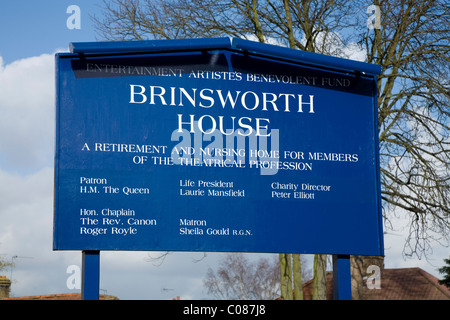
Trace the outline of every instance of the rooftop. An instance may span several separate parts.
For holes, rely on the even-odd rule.
[[[361,294],[362,300],[450,300],[450,289],[443,285],[439,284],[438,279],[420,268],[399,268],[397,269],[382,269],[380,279],[381,289],[369,289],[364,283],[362,287]],[[328,301],[333,299],[333,290],[332,271],[327,274],[327,288],[326,292]],[[305,300],[312,300],[312,281],[308,281],[303,288]]]
[[[58,294],[38,295],[32,296],[12,297],[6,298],[3,300],[81,300],[81,294],[79,293],[72,293],[68,294]],[[117,297],[110,295],[100,295],[100,300],[119,300]]]

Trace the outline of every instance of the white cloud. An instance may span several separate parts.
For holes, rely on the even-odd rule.
[[[16,256],[14,262],[16,266],[13,270],[13,281],[12,294],[19,295],[39,294],[55,284],[52,275],[56,275],[55,267],[64,271],[62,267],[58,267],[63,260],[52,251],[53,192],[53,169],[46,167],[34,173],[26,175],[21,175],[0,170],[0,215],[1,219],[0,230],[0,252],[6,254],[3,258],[10,260]],[[7,275],[11,276],[9,269]]]
[[[334,56],[347,59],[359,61],[363,62],[366,61],[366,50],[359,44],[354,42],[344,43],[341,36],[335,32],[320,32],[316,34],[314,41],[317,53]],[[286,44],[282,43],[278,39],[270,37],[265,37],[265,43],[278,46],[286,47]],[[255,34],[249,34],[244,36],[246,40],[255,41],[259,41]],[[306,38],[299,40],[304,45],[306,45]]]
[[[354,42],[345,43],[339,33],[335,32],[320,32],[314,37],[315,45],[319,53],[323,54],[364,62],[366,59],[366,50],[360,45]],[[306,44],[306,39],[302,39],[302,43]]]
[[[0,59],[0,166],[17,171],[25,171],[29,172],[51,164],[54,146],[54,112],[55,90],[54,55],[44,54],[40,56],[19,60],[7,65],[2,64],[4,59]]]

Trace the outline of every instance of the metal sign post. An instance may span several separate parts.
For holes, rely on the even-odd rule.
[[[351,283],[350,255],[333,255],[333,295],[335,300],[352,300]]]
[[[99,300],[99,294],[100,272],[100,251],[92,250],[94,251],[82,251],[82,283],[81,300]]]

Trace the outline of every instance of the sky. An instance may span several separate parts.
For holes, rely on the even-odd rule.
[[[15,268],[0,272],[13,280],[12,296],[81,292],[76,288],[72,288],[68,283],[74,274],[69,271],[81,267],[81,252],[52,251],[53,227],[53,190],[55,135],[55,83],[54,56],[56,52],[67,51],[70,42],[98,41],[91,15],[101,15],[101,0],[19,0],[0,2],[0,258],[15,262]],[[121,299],[171,299],[179,295],[183,299],[202,299],[209,298],[202,286],[208,267],[214,268],[223,253],[208,253],[202,260],[203,253],[185,252],[172,252],[159,267],[149,260],[150,256],[156,257],[158,252],[101,252],[101,292],[117,296]],[[448,248],[436,245],[426,259],[408,258],[403,256],[402,252],[408,229],[400,213],[398,220],[394,221],[394,230],[389,230],[385,235],[385,264],[386,268],[419,267],[438,277],[437,268],[443,265],[443,259],[448,257]],[[81,29],[69,29],[66,22],[71,16],[66,9],[73,4],[80,8]],[[250,258],[256,259],[270,254],[248,254]]]

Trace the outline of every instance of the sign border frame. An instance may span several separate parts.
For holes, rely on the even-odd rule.
[[[375,159],[377,200],[379,254],[384,256],[383,222],[382,211],[379,142],[378,125],[377,86],[377,75],[381,74],[381,66],[367,63],[282,47],[246,40],[235,38],[222,37],[224,38],[161,40],[129,41],[99,42],[76,42],[70,43],[70,53],[63,52],[55,54],[56,84],[56,124],[54,194],[53,239],[53,250],[71,250],[57,248],[57,237],[58,217],[56,213],[60,204],[57,196],[59,185],[59,156],[58,147],[60,139],[60,121],[59,117],[60,99],[60,88],[59,77],[60,73],[59,60],[66,58],[74,58],[86,56],[99,56],[145,54],[156,54],[176,52],[220,50],[225,50],[241,52],[256,56],[265,57],[275,60],[340,72],[348,72],[354,74],[362,74],[366,77],[372,78],[374,90],[373,104],[374,120]],[[126,249],[119,249],[119,251],[131,251]]]

